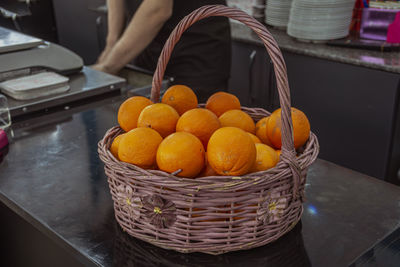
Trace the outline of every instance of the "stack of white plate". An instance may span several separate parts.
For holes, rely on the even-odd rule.
[[[266,20],[265,22],[269,25],[271,25],[280,28],[286,28],[288,24],[290,11],[292,2],[294,0],[267,0],[266,11]]]
[[[228,0],[226,1],[228,6],[238,8],[244,11],[248,14],[251,15],[252,13],[252,8],[253,2],[248,0],[247,1],[239,0]],[[234,20],[232,21],[236,22],[238,21]]]
[[[291,36],[301,40],[323,41],[342,38],[347,36],[349,32],[349,27],[351,22],[353,9],[355,0],[294,0],[291,7],[287,33]]]
[[[264,0],[253,0],[252,5],[252,16],[257,20],[262,23],[264,23],[265,19],[265,15],[266,1]]]

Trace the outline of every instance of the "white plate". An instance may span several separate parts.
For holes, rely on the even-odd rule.
[[[335,35],[323,36],[307,36],[299,35],[292,33],[288,32],[288,34],[289,36],[301,39],[316,40],[320,41],[324,41],[336,39],[340,39],[345,37],[348,36],[348,33],[343,33]]]
[[[288,20],[278,20],[266,19],[266,23],[277,24],[283,24],[287,25],[288,24]]]
[[[296,32],[300,34],[304,34],[323,35],[327,35],[339,33],[348,31],[348,28],[342,27],[344,28],[324,28],[314,29],[310,29],[296,28],[292,26],[294,25],[288,24],[288,28],[292,29],[291,30],[291,31]]]
[[[313,14],[319,15],[328,14],[344,14],[352,13],[353,11],[353,9],[349,8],[343,8],[333,9],[335,8],[329,9],[319,9],[321,10],[315,9],[301,9],[292,7],[291,12],[291,13],[296,14],[306,14],[304,15]]]
[[[306,6],[307,7],[325,7],[349,5],[353,5],[355,4],[355,0],[334,0],[336,1],[330,0],[294,0],[293,3],[293,4]]]
[[[288,22],[291,26],[292,27],[304,30],[311,31],[322,29],[343,29],[349,26],[350,24],[350,22],[343,22],[345,23],[335,25],[331,24],[320,24],[314,25],[310,24],[298,23],[291,21]]]
[[[310,31],[292,28],[291,25],[288,25],[288,34],[291,35],[295,35],[296,37],[300,37],[319,38],[332,38],[338,35],[347,35],[349,31],[349,29],[331,30],[326,30],[320,29],[317,31]]]
[[[333,25],[340,24],[346,22],[350,22],[352,18],[351,17],[335,18],[325,18],[327,19],[318,18],[296,17],[290,16],[290,21],[292,21],[298,23],[302,23],[302,22],[306,23],[310,23],[318,25],[319,24],[335,24]]]

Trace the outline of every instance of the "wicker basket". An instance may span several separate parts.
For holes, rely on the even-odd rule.
[[[315,161],[320,147],[313,132],[299,155],[294,149],[290,110],[290,96],[286,68],[280,49],[271,35],[263,25],[239,9],[218,5],[201,7],[184,18],[172,32],[161,53],[153,79],[151,97],[154,102],[158,102],[162,78],[173,49],[184,31],[197,21],[212,16],[225,16],[242,22],[255,31],[264,43],[274,65],[282,113],[282,151],[279,163],[271,169],[238,177],[226,176],[212,176],[193,179],[183,178],[162,171],[142,169],[133,165],[119,161],[108,151],[113,139],[123,131],[118,127],[112,127],[98,144],[98,151],[101,159],[105,164],[105,169],[114,205],[116,219],[124,231],[135,237],[160,247],[186,253],[193,252],[202,252],[212,254],[219,254],[231,251],[248,249],[264,245],[277,239],[294,227],[301,217],[304,187],[308,167]],[[256,121],[271,114],[262,108],[241,108]]]

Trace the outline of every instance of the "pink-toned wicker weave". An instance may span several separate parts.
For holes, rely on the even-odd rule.
[[[99,156],[104,163],[115,210],[115,216],[122,229],[131,235],[160,247],[183,252],[202,252],[212,254],[218,254],[230,251],[248,249],[264,245],[277,239],[294,227],[301,217],[304,187],[308,167],[315,161],[319,151],[319,145],[316,137],[312,132],[309,139],[298,156],[294,148],[290,110],[290,95],[285,64],[278,45],[265,27],[253,18],[239,9],[218,5],[201,7],[184,18],[172,32],[161,53],[153,79],[152,100],[158,103],[162,78],[173,49],[184,31],[197,21],[212,16],[225,16],[239,21],[250,27],[263,41],[273,63],[282,110],[282,152],[279,163],[271,169],[238,177],[226,176],[212,176],[193,179],[182,178],[158,170],[145,170],[131,164],[118,161],[110,152],[109,148],[114,138],[123,131],[117,126],[110,129],[99,143],[98,148]],[[262,108],[241,108],[256,121],[271,114]]]

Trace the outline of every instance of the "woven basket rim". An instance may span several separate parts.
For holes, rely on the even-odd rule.
[[[109,146],[111,145],[111,139],[115,138],[117,135],[122,133],[124,131],[118,126],[114,126],[108,130],[98,144],[99,154],[103,156],[102,161],[108,160],[113,162],[128,174],[139,171],[142,173],[141,177],[151,177],[158,176],[170,179],[169,181],[175,181],[180,183],[186,187],[189,184],[193,186],[199,186],[203,187],[207,185],[223,186],[226,183],[252,184],[260,179],[259,177],[267,175],[272,176],[278,171],[283,169],[290,173],[290,170],[287,163],[281,160],[280,159],[276,166],[268,170],[250,173],[240,176],[211,176],[191,178],[181,177],[159,170],[144,169],[129,163],[123,162],[115,158],[109,150]],[[317,157],[319,149],[318,139],[314,133],[310,131],[310,135],[309,139],[304,146],[305,150],[297,158],[299,165],[302,170],[307,168],[314,162]],[[252,110],[263,111],[268,114],[269,112],[261,108],[254,108],[242,107],[246,110]],[[301,164],[301,159],[308,159],[305,163]],[[173,189],[175,185],[172,184],[168,186]],[[269,182],[274,183],[273,178]],[[142,182],[146,183],[146,179]]]

